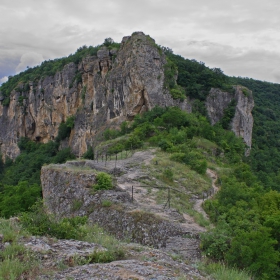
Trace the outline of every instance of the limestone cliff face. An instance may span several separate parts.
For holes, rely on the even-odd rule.
[[[230,124],[231,129],[237,137],[242,137],[249,149],[247,150],[246,154],[248,154],[251,147],[252,140],[253,118],[251,113],[254,106],[254,102],[252,92],[246,88],[241,86],[234,86],[234,93],[225,92],[218,89],[211,89],[210,93],[207,98],[206,103],[207,112],[210,119],[212,126],[216,123],[221,120],[224,115],[224,112],[228,107],[234,99],[236,103],[234,116]]]
[[[3,106],[0,101],[0,142],[2,154],[14,158],[20,153],[17,144],[20,137],[27,137],[35,141],[46,142],[53,139],[57,136],[59,124],[66,120],[68,116],[75,115],[75,126],[71,134],[68,144],[76,155],[83,154],[96,138],[98,133],[109,125],[118,125],[125,120],[131,120],[137,114],[149,110],[155,106],[178,106],[187,111],[191,112],[191,107],[187,99],[183,102],[173,99],[164,86],[164,72],[165,56],[161,53],[152,39],[141,32],[137,32],[131,36],[123,38],[120,49],[108,50],[105,46],[97,52],[97,56],[87,57],[78,65],[71,63],[65,66],[62,71],[56,73],[54,77],[42,78],[36,85],[30,82],[29,90],[21,93],[15,90],[11,93],[9,106]],[[82,83],[73,82],[77,73],[82,74]]]

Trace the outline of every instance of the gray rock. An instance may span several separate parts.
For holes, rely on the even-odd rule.
[[[8,107],[3,107],[0,103],[0,138],[2,155],[14,158],[20,153],[17,142],[20,137],[27,137],[35,141],[44,142],[55,139],[58,133],[59,124],[64,121],[71,115],[75,115],[75,128],[72,132],[67,144],[77,156],[85,153],[88,148],[103,132],[109,126],[118,127],[123,120],[132,120],[136,114],[149,110],[156,106],[177,106],[189,112],[192,110],[188,98],[183,102],[173,99],[164,86],[164,66],[166,62],[164,54],[160,54],[158,49],[151,38],[146,36],[143,32],[135,32],[133,36],[125,37],[118,52],[114,49],[110,51],[105,47],[101,48],[96,56],[84,58],[78,66],[73,63],[66,65],[62,71],[58,72],[52,77],[41,78],[37,84],[30,82],[30,91],[21,93],[25,100],[23,104],[18,103],[19,92],[11,91],[11,101]],[[82,83],[77,84],[75,77],[78,69],[82,76]]]
[[[109,59],[109,50],[105,47],[101,48],[99,51],[98,49],[97,56],[100,60],[106,59]]]
[[[237,104],[235,108],[235,113],[233,118],[230,124],[231,129],[237,137],[242,137],[248,148],[246,151],[246,155],[248,155],[251,147],[252,140],[253,118],[252,113],[251,113],[254,106],[254,102],[252,92],[246,88],[241,86],[234,86],[234,93],[225,92],[219,89],[212,88],[209,95],[207,96],[206,105],[207,112],[210,119],[212,125],[220,121],[224,115],[224,111],[229,105],[232,100],[235,100]]]

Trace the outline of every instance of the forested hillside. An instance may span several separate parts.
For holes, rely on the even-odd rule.
[[[253,111],[254,121],[252,150],[249,159],[250,164],[257,177],[261,180],[265,187],[274,189],[280,192],[280,179],[279,175],[280,161],[280,121],[279,123],[280,115],[280,85],[252,79],[238,77],[240,78],[229,78],[232,83],[244,85],[253,91],[255,106]]]
[[[219,68],[211,69],[201,62],[187,59],[175,54],[168,48],[156,46],[160,54],[165,55],[166,63],[164,69],[164,84],[174,99],[184,101],[187,97],[192,101],[193,113],[187,113],[176,107],[155,107],[150,111],[135,116],[133,121],[123,121],[119,128],[106,129],[96,142],[89,146],[83,158],[94,159],[98,148],[106,151],[106,155],[117,155],[123,151],[142,149],[152,147],[165,153],[171,161],[182,163],[193,171],[204,176],[208,167],[212,169],[218,174],[219,192],[213,198],[206,201],[204,206],[214,227],[201,236],[201,246],[206,256],[214,262],[222,262],[229,266],[246,270],[256,279],[280,279],[280,241],[279,237],[280,213],[280,139],[280,85],[246,78],[227,77]],[[59,126],[58,136],[47,144],[37,143],[25,138],[20,138],[18,144],[21,154],[14,160],[0,157],[0,216],[7,218],[33,209],[29,209],[41,197],[40,178],[40,171],[43,164],[58,163],[75,158],[70,149],[64,147],[62,141],[69,137],[74,128],[75,116],[71,116]],[[228,128],[233,115],[233,110],[225,110],[223,119],[213,126],[210,124],[204,103],[211,88],[218,88],[231,93],[235,84],[240,84],[252,90],[255,102],[253,136],[253,144],[249,158],[243,155],[246,147],[241,138],[237,138]],[[2,106],[9,106],[11,90],[16,89],[21,92],[28,91],[29,82],[37,83],[42,77],[52,76],[70,62],[77,64],[88,55],[95,55],[101,46],[80,48],[74,55],[52,61],[43,62],[41,66],[32,68],[11,78],[0,87]],[[74,84],[80,85],[82,81],[81,74],[78,70],[69,87]],[[115,43],[110,39],[106,39],[103,45],[109,48],[119,48],[119,44]],[[163,179],[172,182],[173,178],[172,170],[167,168]],[[29,219],[28,213],[24,218]]]

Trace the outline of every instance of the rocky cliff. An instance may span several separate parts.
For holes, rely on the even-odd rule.
[[[103,47],[97,52],[97,56],[89,56],[83,59],[78,65],[71,63],[65,66],[62,71],[58,72],[53,76],[40,79],[37,85],[30,82],[28,92],[21,92],[17,89],[11,92],[9,106],[3,106],[0,101],[0,142],[2,154],[14,158],[20,153],[17,144],[19,137],[27,137],[36,141],[45,142],[52,140],[57,136],[59,124],[65,121],[68,116],[75,115],[75,125],[69,140],[69,146],[76,155],[83,154],[96,138],[97,133],[107,125],[116,125],[125,120],[131,120],[137,114],[149,110],[155,106],[178,106],[187,111],[191,111],[191,107],[187,99],[184,101],[174,100],[164,87],[164,66],[166,62],[165,57],[152,39],[141,32],[136,32],[132,36],[124,37],[119,50]],[[82,74],[82,82],[78,83],[74,80],[78,73]],[[24,86],[19,84],[19,88]]]
[[[173,99],[165,85],[165,66],[167,62],[166,58],[160,47],[156,45],[153,39],[141,32],[136,32],[129,36],[123,38],[119,49],[103,47],[99,49],[96,56],[86,56],[79,64],[71,63],[65,65],[62,71],[58,71],[54,76],[43,77],[34,83],[30,81],[27,86],[20,83],[11,92],[9,106],[3,104],[4,98],[0,92],[0,145],[2,155],[14,158],[20,153],[17,143],[20,137],[27,137],[35,141],[46,143],[50,140],[54,140],[58,133],[59,125],[70,116],[75,116],[75,124],[70,136],[64,144],[70,146],[73,153],[77,155],[83,155],[108,125],[117,127],[123,120],[132,120],[135,115],[157,106],[178,106],[187,112],[191,112],[191,102],[187,97],[183,102],[179,99]],[[250,98],[243,95],[238,87],[234,96],[230,94],[213,88],[207,100],[208,113],[213,123],[220,119],[223,111],[233,98],[238,100],[235,117],[232,123],[232,128],[236,135],[243,137],[250,148],[251,143],[252,119],[251,112],[253,101],[250,93]]]
[[[212,125],[222,120],[225,115],[225,110],[229,109],[230,106],[234,106],[233,118],[230,120],[229,127],[238,137],[242,137],[248,147],[246,152],[247,156],[251,147],[252,140],[253,118],[251,113],[254,106],[254,102],[252,92],[246,88],[241,86],[234,86],[234,92],[225,92],[219,89],[212,89],[207,97],[206,104],[206,109]]]

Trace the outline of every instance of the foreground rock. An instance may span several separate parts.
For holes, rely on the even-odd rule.
[[[144,175],[139,167],[142,164],[149,161],[153,156],[152,151],[148,151],[136,152],[132,157],[116,162],[114,161],[105,163],[93,161],[74,161],[61,165],[57,165],[43,166],[41,174],[41,179],[45,204],[49,212],[53,213],[57,216],[62,217],[66,216],[87,215],[92,223],[96,223],[118,238],[125,239],[142,244],[160,248],[165,252],[179,254],[185,259],[194,262],[200,258],[199,239],[199,233],[205,230],[174,209],[170,209],[158,204],[151,198],[147,199],[146,195],[147,189],[144,191],[139,182]],[[94,193],[92,191],[92,186],[95,182],[96,169],[105,171],[110,173],[117,169],[121,173],[116,178],[117,187],[113,190]],[[135,192],[133,202],[131,195],[131,185],[134,185]]]
[[[100,263],[80,265],[84,263],[88,263],[90,259],[90,255],[97,251],[102,251],[106,250],[99,245],[91,243],[73,240],[57,240],[45,237],[31,237],[19,241],[29,249],[35,253],[41,264],[41,269],[42,273],[38,279],[83,279],[114,280],[137,279],[141,280],[148,279],[160,279],[164,280],[171,279],[179,279],[179,277],[186,277],[182,279],[205,279],[193,266],[187,264],[184,260],[175,255],[171,256],[161,251],[136,244],[122,244],[126,253],[126,259],[104,264]],[[44,271],[48,271],[47,275]]]

